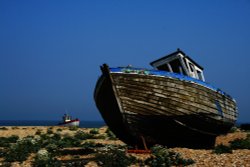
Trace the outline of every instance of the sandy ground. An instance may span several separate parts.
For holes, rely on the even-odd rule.
[[[194,160],[196,164],[189,165],[193,167],[212,166],[221,166],[250,167],[250,150],[243,149],[239,150],[233,150],[233,154],[216,154],[212,153],[212,150],[199,149],[177,148],[172,148],[169,150],[177,152],[181,154],[183,158],[190,158]],[[48,127],[36,126],[37,127],[28,126],[26,127],[4,127],[8,130],[4,130],[0,126],[0,137],[6,137],[14,135],[20,136],[18,137],[22,138],[31,135],[35,135],[36,132],[39,131],[46,133],[49,128],[54,132],[58,132],[63,135],[73,135],[77,132],[68,129],[70,128],[56,126],[52,127]],[[228,145],[230,141],[232,141],[238,138],[245,138],[248,133],[239,131],[221,136],[217,137],[216,142],[217,145],[220,144]],[[108,144],[115,144],[120,145],[125,144],[119,140],[92,139],[89,140],[93,141],[97,143]],[[33,160],[31,155],[28,160],[20,165],[19,163],[12,163],[12,167],[25,166],[31,166],[30,163]],[[99,133],[102,134],[106,132],[107,127],[99,128]],[[85,166],[97,166],[96,162],[90,162]],[[138,157],[145,158],[151,155],[135,155]],[[64,156],[59,159],[68,159],[73,158],[70,156]],[[88,132],[92,129],[82,128],[78,129]],[[59,132],[58,129],[62,129]],[[90,156],[92,155],[87,155]],[[0,161],[1,163],[1,158]]]

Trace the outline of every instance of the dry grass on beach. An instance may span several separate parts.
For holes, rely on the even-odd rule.
[[[250,167],[250,149],[240,149],[234,150],[230,153],[217,154],[213,153],[213,150],[198,149],[178,148],[171,148],[168,150],[180,153],[183,158],[195,160],[194,164],[188,165],[193,167],[200,166],[241,166]],[[17,127],[0,127],[0,137],[8,137],[16,135],[20,138],[24,138],[28,136],[36,136],[39,134],[45,134],[49,132],[52,134],[58,133],[62,136],[74,136],[78,131],[82,131],[86,133],[90,133],[90,131],[94,129],[88,128],[79,128],[75,130],[70,129],[67,127],[61,127],[57,126],[51,127],[35,126],[37,127],[29,126],[24,127],[21,126]],[[98,166],[97,163],[92,160],[96,155],[92,153],[88,154],[78,154],[77,150],[82,150],[78,147],[73,147],[71,148],[67,148],[66,150],[71,152],[71,154],[57,156],[57,159],[63,162],[78,160],[90,160],[84,166]],[[98,136],[104,136],[103,138],[93,139],[87,139],[82,141],[82,143],[87,142],[98,143],[104,145],[125,145],[122,141],[118,140],[111,140],[105,137],[107,129],[107,127],[103,127],[98,129]],[[232,140],[239,139],[243,139],[247,137],[248,132],[236,131],[236,132],[221,136],[217,137],[216,141],[216,145],[222,144],[225,145],[229,145]],[[27,160],[21,163],[19,162],[13,162],[9,165],[15,167],[23,166],[27,167],[32,166],[32,162],[34,161],[35,153],[31,153]],[[147,154],[129,154],[143,160],[151,156]],[[0,158],[0,166],[4,165],[4,158]],[[138,165],[131,165],[134,166],[140,166]]]

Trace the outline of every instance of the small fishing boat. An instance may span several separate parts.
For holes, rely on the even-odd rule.
[[[169,147],[178,147],[201,148],[210,147],[214,146],[216,136],[227,133],[235,123],[238,116],[238,112],[235,100],[226,93],[206,82],[203,72],[203,67],[198,64],[178,48],[177,51],[161,58],[150,63],[154,69],[136,68],[131,66],[111,68],[106,64],[101,66],[102,75],[99,78],[95,88],[94,97],[97,107],[106,123],[119,139],[131,146],[142,147],[158,144],[165,145]]]
[[[61,118],[63,119],[62,122],[59,123],[60,126],[79,126],[80,122],[81,121],[77,118],[75,119],[71,119],[73,118],[69,115],[67,114],[63,114],[65,115]]]

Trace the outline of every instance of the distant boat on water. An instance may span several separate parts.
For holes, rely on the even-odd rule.
[[[142,147],[146,145],[160,144],[172,147],[180,146],[191,147],[209,147],[214,146],[216,136],[227,133],[235,123],[238,116],[238,112],[235,100],[226,93],[206,82],[203,72],[203,68],[199,65],[182,51],[178,49],[177,51],[161,58],[150,63],[154,69],[136,68],[129,66],[112,68],[105,64],[101,67],[102,74],[98,80],[95,89],[94,96],[97,107],[109,128],[116,134],[116,136],[129,145]]]
[[[63,119],[62,122],[61,122],[57,125],[64,126],[79,126],[80,124],[80,120],[78,118],[74,119],[71,119],[73,118],[69,115],[67,114],[63,114],[65,115],[61,118]]]

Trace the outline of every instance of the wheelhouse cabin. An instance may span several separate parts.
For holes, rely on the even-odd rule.
[[[177,51],[173,53],[154,61],[149,64],[154,67],[154,69],[166,71],[170,72],[177,73],[195,78],[200,80],[205,81],[205,79],[203,73],[203,67],[202,67],[193,60],[182,51],[179,49],[177,49]]]
[[[70,118],[72,117],[67,114],[64,114],[63,119],[64,122],[67,122],[71,121],[72,118]]]

